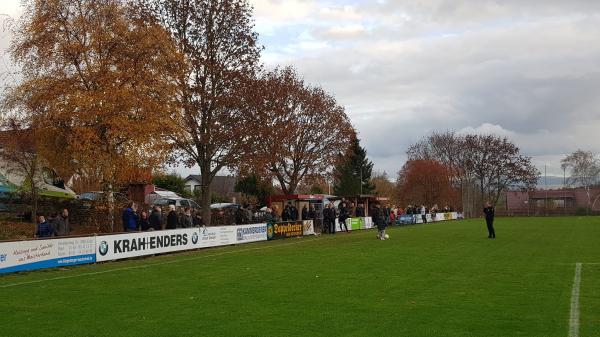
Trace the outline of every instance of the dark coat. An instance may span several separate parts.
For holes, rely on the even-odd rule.
[[[51,224],[47,221],[42,222],[44,223],[38,223],[35,235],[40,238],[47,237],[52,237],[55,233],[55,231]]]
[[[308,220],[309,218],[308,209],[305,207],[303,207],[302,210],[302,220]]]
[[[372,212],[372,215],[373,221],[376,226],[379,230],[381,230],[385,229],[387,225],[386,223],[384,214],[381,208],[379,208],[375,207]]]
[[[150,216],[149,219],[149,226],[155,230],[161,230],[162,228],[162,216],[161,212],[153,211]]]
[[[179,221],[177,213],[175,211],[171,211],[168,213],[167,220],[167,224],[166,229],[174,229],[178,228],[179,224]]]
[[[65,218],[61,215],[60,215],[55,218],[54,223],[54,228],[57,236],[68,236],[70,233],[69,218]]]
[[[151,227],[149,221],[149,219],[140,219],[139,222],[139,227],[141,230],[142,231],[148,231]]]
[[[181,218],[181,227],[184,228],[191,228],[193,225],[193,220],[191,215],[189,215],[183,214]]]
[[[493,207],[487,207],[483,209],[484,215],[485,213],[486,220],[492,220],[494,219],[494,215],[495,211]]]

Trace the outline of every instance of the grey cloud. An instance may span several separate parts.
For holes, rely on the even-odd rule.
[[[458,9],[443,7],[450,1],[408,2],[403,1],[380,6],[370,4],[364,7],[363,17],[379,24],[367,36],[351,41],[343,39],[316,53],[292,57],[290,63],[295,64],[310,82],[317,83],[336,95],[340,103],[345,105],[378,169],[394,173],[402,166],[407,146],[432,130],[478,128],[487,123],[498,126],[512,135],[511,139],[539,164],[542,157],[555,159],[580,147],[600,152],[597,134],[600,129],[600,96],[596,95],[600,80],[600,2],[587,1],[569,3],[560,1],[502,1],[502,8],[493,8],[495,2],[483,1],[481,5],[465,6],[476,2],[461,1]],[[429,15],[428,21],[416,29],[406,29],[399,38],[395,32],[404,30],[403,17],[411,17],[420,15]],[[465,16],[474,29],[461,31]],[[490,6],[484,14],[473,13],[481,6]],[[440,34],[422,35],[429,29]],[[399,24],[390,23],[391,18],[398,18]],[[458,34],[443,35],[456,29]],[[440,8],[426,12],[432,5]]]

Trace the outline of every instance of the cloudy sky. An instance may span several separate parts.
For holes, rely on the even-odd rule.
[[[255,7],[256,29],[265,48],[263,61],[270,67],[290,64],[296,66],[308,82],[320,85],[333,94],[346,109],[377,169],[394,175],[403,164],[407,146],[433,130],[492,133],[509,137],[528,155],[532,156],[541,171],[547,165],[549,174],[562,175],[560,160],[565,154],[581,148],[600,153],[600,1],[594,0],[378,0],[340,0],[322,1],[300,0],[250,0]],[[18,16],[18,0],[3,0],[0,5],[0,13]],[[10,36],[2,30],[0,47],[4,49]],[[7,57],[3,55],[0,67],[6,67]]]

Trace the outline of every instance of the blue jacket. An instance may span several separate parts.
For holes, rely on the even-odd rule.
[[[52,226],[46,221],[42,222],[44,223],[39,223],[37,226],[36,233],[35,233],[37,237],[50,237],[54,234],[54,230]]]
[[[123,227],[126,232],[128,230],[133,231],[137,230],[137,216],[134,211],[130,208],[126,208],[123,212],[123,218],[122,216],[123,223]]]

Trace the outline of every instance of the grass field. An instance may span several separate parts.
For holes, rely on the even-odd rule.
[[[490,337],[497,336],[568,337],[571,298],[576,262],[582,263],[580,303],[580,337],[600,336],[600,217],[570,218],[501,218],[496,221],[497,240],[489,240],[482,220],[449,222],[389,229],[390,241],[376,241],[374,231],[261,243],[119,262],[78,267],[67,270],[52,270],[0,277],[0,335],[5,336],[408,336],[467,336]]]

